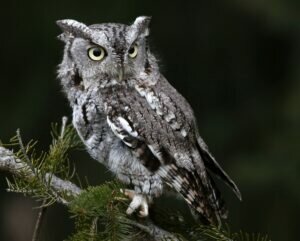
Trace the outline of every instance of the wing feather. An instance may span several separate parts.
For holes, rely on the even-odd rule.
[[[198,144],[199,150],[204,161],[205,166],[219,178],[230,187],[235,194],[238,198],[239,200],[243,200],[242,199],[241,193],[237,186],[229,176],[218,163],[209,151],[207,146],[204,142],[200,136],[198,136]]]
[[[220,198],[219,193],[216,188],[211,186],[208,180],[210,189],[205,186],[196,170],[192,171],[188,168],[176,165],[176,162],[173,156],[166,152],[163,147],[152,145],[144,145],[148,141],[138,134],[137,130],[133,129],[131,124],[129,124],[130,121],[123,116],[117,116],[113,118],[106,117],[108,124],[117,137],[119,138],[136,153],[141,151],[136,151],[143,146],[143,153],[147,152],[147,155],[139,156],[139,158],[144,165],[151,171],[156,171],[165,181],[165,182],[181,195],[192,209],[201,214],[204,219],[209,223],[219,223],[219,216],[225,216],[220,214],[220,210],[224,208],[216,198]],[[155,157],[155,161],[159,160],[159,164],[155,164],[155,168],[148,168],[153,165],[148,164],[153,162],[153,156],[151,160],[145,158],[151,154]]]
[[[146,167],[152,166],[151,171],[156,172],[175,190],[180,193],[190,206],[205,217],[208,222],[219,222],[220,217],[226,217],[224,203],[216,186],[213,180],[207,172],[206,167],[219,176],[239,195],[239,192],[236,186],[210,154],[203,141],[199,143],[202,139],[199,139],[197,135],[197,129],[191,108],[185,100],[165,79],[161,79],[158,85],[150,87],[139,84],[135,87],[118,90],[115,89],[110,92],[106,106],[107,122],[114,134],[124,142],[139,158]],[[153,162],[157,163],[155,165],[149,164]]]

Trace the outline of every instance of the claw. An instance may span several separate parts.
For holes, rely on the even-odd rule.
[[[132,200],[127,210],[126,211],[127,214],[130,215],[138,209],[140,208],[139,212],[139,216],[143,217],[147,217],[149,213],[149,208],[146,195],[140,194],[135,193],[135,191],[126,189],[122,189],[121,192],[130,199]]]

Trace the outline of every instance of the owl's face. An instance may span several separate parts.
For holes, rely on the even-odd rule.
[[[102,79],[112,79],[120,81],[136,76],[141,72],[143,72],[148,61],[147,51],[147,45],[146,38],[149,32],[148,27],[150,17],[138,17],[132,25],[114,24],[112,23],[87,26],[74,20],[62,20],[57,22],[64,32],[60,37],[66,44],[65,58],[66,58],[75,65],[81,77],[85,81],[99,81]]]

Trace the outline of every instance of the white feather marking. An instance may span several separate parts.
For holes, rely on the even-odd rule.
[[[173,112],[169,112],[165,117],[165,119],[168,123],[169,122],[174,119],[176,118],[174,113]]]
[[[107,102],[104,102],[104,109],[106,113],[108,109],[108,105]],[[108,117],[107,116],[107,118],[108,118]]]
[[[138,85],[135,85],[135,89],[137,90],[140,95],[144,97],[146,94],[146,93],[145,89]]]
[[[186,130],[182,129],[181,128],[181,133],[184,138],[185,136],[186,138],[187,134]]]
[[[148,145],[149,148],[154,155],[161,161],[162,161],[162,157],[160,151],[159,153],[158,149],[151,145]]]
[[[118,129],[115,124],[111,122],[108,116],[107,117],[107,122],[110,127],[115,134],[115,131],[119,130]]]
[[[192,190],[190,190],[191,194],[192,192],[194,196],[198,196],[197,195],[196,191]]]
[[[184,167],[189,170],[193,170],[194,166],[192,161],[190,157],[186,154],[180,153],[176,152],[178,153],[174,153],[174,157],[178,166]]]
[[[152,90],[146,89],[138,85],[135,85],[135,88],[141,96],[146,98],[147,101],[151,108],[152,109],[157,111],[155,112],[159,115],[163,115],[163,112],[158,98]]]
[[[126,141],[123,139],[122,140],[127,146],[132,147],[133,147],[132,143],[130,143]]]
[[[194,200],[195,198],[195,194],[190,188],[189,193],[188,195],[192,197]]]
[[[150,91],[149,90],[145,92],[147,93],[146,94],[145,97],[150,106],[153,110],[156,110],[156,113],[159,115],[163,115],[162,109],[160,103],[159,99],[158,98],[154,93],[154,92],[150,90]]]
[[[168,166],[163,166],[165,167],[160,167],[158,171],[158,175],[162,177],[163,178],[167,177],[170,167]]]
[[[174,121],[175,122],[171,123],[171,128],[175,130],[180,129],[180,126],[178,122]]]
[[[192,201],[193,200],[195,199],[194,196],[189,193],[188,192],[187,198]]]
[[[179,192],[181,190],[182,186],[182,179],[181,178],[177,178],[173,181],[172,185],[175,189],[175,190]]]
[[[133,130],[127,121],[122,117],[118,117],[118,120],[124,130],[130,134],[131,136],[136,137],[138,136],[138,134],[135,130],[134,132]]]
[[[145,193],[149,193],[150,191],[150,181],[149,180],[145,180],[143,183],[142,192]]]
[[[199,213],[203,213],[203,212],[202,208],[198,207],[196,209]]]
[[[172,184],[173,187],[178,193],[181,189],[181,187],[177,181],[174,181]]]
[[[121,133],[122,129],[118,127],[112,122],[110,120],[108,116],[107,118],[107,122],[114,134],[122,140],[127,136],[122,135]]]
[[[151,92],[147,91],[145,97],[148,103],[151,107],[153,109],[157,108],[156,107],[155,103],[156,99],[155,101],[155,97],[153,93],[154,92]]]

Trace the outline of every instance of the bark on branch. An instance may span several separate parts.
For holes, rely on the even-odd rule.
[[[0,147],[0,171],[6,171],[14,175],[21,176],[24,178],[29,178],[34,177],[35,173],[29,165],[17,158],[12,151],[4,147]],[[62,179],[56,176],[51,173],[46,173],[44,177],[45,182],[50,182],[50,186],[56,194],[63,193],[75,197],[83,191],[79,187],[71,182],[66,180],[62,180]],[[147,226],[146,226],[132,220],[132,225],[149,234],[155,241],[166,240],[179,241],[180,239],[176,237],[176,236],[157,226],[150,221],[148,222]],[[58,198],[57,201],[67,206],[68,202],[62,198]]]
[[[26,178],[30,178],[34,176],[34,172],[31,169],[31,167],[22,161],[16,158],[13,152],[3,147],[0,147],[0,170],[9,172],[15,175],[21,175],[25,177]],[[71,196],[77,196],[82,190],[70,181],[60,179],[51,173],[46,173],[45,178],[44,176],[45,182],[49,182],[50,180],[50,185],[53,190],[58,193],[62,193],[62,192],[66,193]],[[63,202],[65,202],[66,201],[60,200],[63,204],[68,204]]]

